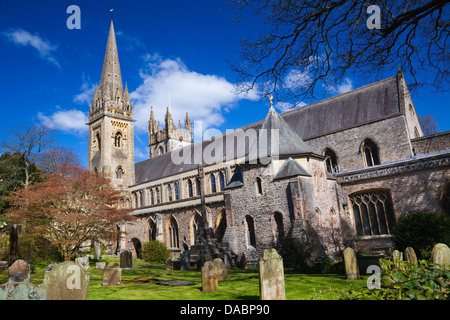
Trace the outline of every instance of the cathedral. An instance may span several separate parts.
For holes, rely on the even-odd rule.
[[[127,85],[123,86],[113,23],[111,23],[100,82],[96,89],[89,112],[89,143],[88,162],[89,170],[103,172],[124,195],[118,206],[130,207],[137,221],[118,226],[120,236],[110,251],[130,250],[139,257],[142,244],[155,239],[165,244],[176,258],[184,251],[189,251],[192,263],[203,254],[224,258],[236,264],[243,256],[250,262],[256,262],[265,248],[281,248],[290,240],[309,244],[312,249],[312,260],[323,258],[340,259],[344,249],[350,246],[361,252],[389,252],[393,245],[391,231],[396,219],[409,212],[424,211],[450,212],[450,131],[424,136],[403,74],[398,70],[392,77],[279,115],[272,106],[262,121],[201,141],[193,141],[193,124],[188,115],[176,125],[168,108],[162,126],[149,105],[149,159],[135,163],[133,106]]]

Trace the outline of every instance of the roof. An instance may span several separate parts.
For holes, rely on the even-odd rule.
[[[289,158],[289,159],[285,161],[278,171],[274,178],[275,179],[279,179],[301,175],[302,176],[311,176],[311,174],[305,169],[295,160],[291,158]]]
[[[246,156],[250,149],[248,138],[252,132],[259,132],[266,122],[266,128],[281,128],[280,133],[280,155],[291,155],[313,152],[303,140],[330,133],[334,131],[355,126],[367,122],[383,118],[400,112],[399,101],[398,76],[394,76],[384,80],[359,88],[340,95],[317,102],[279,115],[271,110],[264,121],[260,121],[230,132],[217,136],[213,138],[195,143],[170,153],[164,154],[135,164],[135,183],[138,184],[159,179],[191,170],[196,169],[199,165],[198,161],[194,161],[194,154],[199,152],[207,155],[206,160],[203,156],[201,162],[204,166]],[[216,155],[211,156],[211,150],[219,146],[217,142],[223,140],[223,152]],[[226,139],[236,139],[232,150],[227,150]],[[181,164],[178,155],[183,155],[187,158]]]

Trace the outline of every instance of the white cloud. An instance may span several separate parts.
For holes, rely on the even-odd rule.
[[[294,104],[286,102],[278,102],[273,106],[282,113],[305,106],[306,104],[305,102],[301,101],[300,103]]]
[[[130,94],[134,104],[134,117],[137,121],[135,125],[136,131],[147,132],[150,107],[153,106],[156,120],[163,123],[167,106],[169,108],[176,125],[180,119],[183,124],[187,111],[192,121],[202,121],[203,130],[213,127],[219,127],[225,120],[223,115],[228,109],[236,106],[238,101],[242,99],[254,100],[258,99],[258,94],[255,90],[245,95],[235,95],[235,85],[224,78],[216,75],[205,75],[189,70],[185,64],[179,59],[164,59],[158,55],[146,55],[147,69],[141,72],[143,82],[135,91]]]
[[[340,94],[345,93],[349,91],[353,90],[353,84],[350,78],[345,78],[344,82],[336,86],[329,88],[328,90],[333,93]]]
[[[53,52],[57,50],[57,46],[44,39],[38,35],[34,35],[22,29],[15,29],[3,33],[10,41],[17,45],[22,46],[30,46],[39,52],[40,57],[48,61],[58,67],[60,67],[60,65],[53,56]]]
[[[88,121],[88,116],[81,111],[74,109],[69,110],[59,110],[49,116],[44,115],[42,112],[39,112],[37,116],[40,121],[47,127],[63,131],[69,133],[81,134],[82,133],[84,134],[88,127],[85,125]]]
[[[95,92],[96,84],[91,84],[88,78],[87,80],[83,73],[83,82],[81,86],[81,88],[82,92],[74,97],[74,102],[80,104],[86,104],[90,105],[92,102],[93,97]]]

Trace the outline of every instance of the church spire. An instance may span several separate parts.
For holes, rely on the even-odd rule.
[[[113,23],[112,19],[107,43],[105,55],[99,88],[103,95],[108,95],[112,98],[116,97],[117,94],[121,95],[123,92],[123,86],[120,68],[117,46]]]

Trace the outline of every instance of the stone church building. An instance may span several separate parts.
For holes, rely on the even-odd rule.
[[[176,125],[167,108],[165,119],[155,119],[151,105],[149,124],[149,159],[136,163],[134,157],[134,128],[133,107],[127,87],[123,88],[118,52],[113,25],[111,21],[100,84],[96,89],[89,113],[89,170],[102,171],[125,196],[118,205],[131,207],[138,221],[119,226],[120,236],[112,251],[131,249],[137,256],[142,245],[151,240],[159,240],[172,250],[174,257],[188,249],[194,257],[201,242],[214,255],[230,254],[235,263],[244,255],[248,261],[256,261],[264,249],[271,247],[280,248],[288,239],[311,244],[313,259],[325,256],[338,260],[346,246],[351,246],[363,252],[384,252],[392,247],[391,231],[393,223],[405,213],[424,210],[450,213],[450,131],[424,137],[406,82],[401,71],[384,80],[281,114],[270,108],[264,120],[203,141],[193,142],[193,125],[187,113],[184,120]]]

